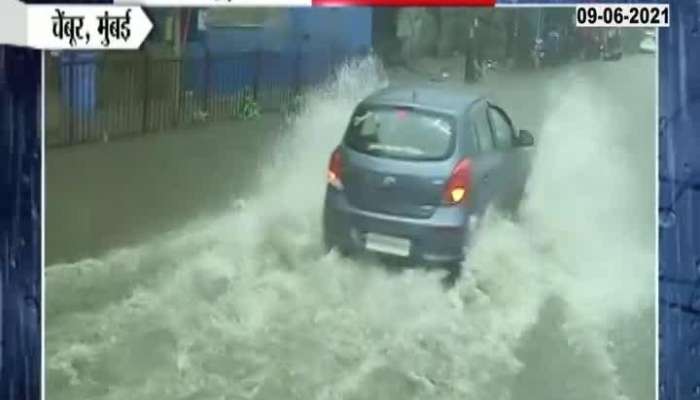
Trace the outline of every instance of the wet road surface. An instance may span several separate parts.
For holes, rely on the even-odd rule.
[[[84,250],[85,260],[49,266],[46,277],[47,303],[47,398],[52,399],[394,399],[632,399],[654,399],[654,287],[656,267],[654,257],[654,153],[655,133],[654,58],[637,56],[614,63],[589,63],[535,73],[492,75],[479,85],[536,134],[537,147],[526,198],[517,223],[490,213],[471,248],[463,277],[447,292],[440,284],[441,273],[414,270],[392,275],[368,261],[360,262],[323,254],[320,243],[320,217],[326,162],[356,101],[383,84],[371,61],[348,67],[333,84],[309,95],[308,106],[274,145],[266,147],[263,165],[244,174],[255,178],[243,192],[234,190],[239,183],[232,179],[224,197],[236,204],[137,243],[117,243],[107,255],[97,248]],[[112,219],[126,218],[133,209],[114,204]],[[172,154],[185,154],[198,144],[194,135]],[[102,189],[107,197],[111,183],[106,180]]]

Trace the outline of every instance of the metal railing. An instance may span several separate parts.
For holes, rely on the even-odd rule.
[[[301,90],[327,79],[338,65],[348,58],[361,55],[365,52],[340,51],[329,47],[302,51],[253,51],[212,54],[207,52],[179,57],[150,56],[144,53],[129,53],[125,56],[91,56],[53,57],[47,64],[47,146],[57,146],[98,141],[162,131],[208,121],[246,117],[251,107],[263,112],[285,110]]]

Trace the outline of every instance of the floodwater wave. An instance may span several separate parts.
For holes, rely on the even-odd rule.
[[[351,62],[339,70],[335,80],[305,95],[304,107],[280,138],[269,166],[259,168],[259,188],[244,200],[237,200],[228,212],[137,247],[118,250],[100,258],[46,268],[46,341],[47,399],[89,399],[112,400],[165,399],[315,399],[319,400],[384,399],[645,400],[654,398],[654,216],[640,199],[653,198],[653,190],[627,141],[640,140],[653,147],[653,124],[648,131],[636,132],[624,107],[602,95],[589,76],[572,69],[551,80],[549,96],[558,98],[540,129],[526,196],[517,221],[489,211],[469,251],[462,278],[448,291],[441,284],[442,272],[413,269],[393,274],[369,261],[358,261],[324,253],[320,241],[320,218],[328,157],[358,100],[386,83],[377,60],[370,58]]]

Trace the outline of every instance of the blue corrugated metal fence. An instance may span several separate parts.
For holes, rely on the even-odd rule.
[[[337,67],[349,58],[365,56],[369,49],[350,50],[335,46],[327,45],[284,50],[258,50],[214,53],[200,48],[190,48],[185,57],[151,57],[141,53],[122,58],[105,58],[87,54],[60,58],[60,62],[54,63],[60,82],[60,112],[55,113],[60,120],[55,124],[49,123],[47,128],[55,126],[54,131],[47,132],[48,145],[65,145],[166,130],[200,121],[240,117],[244,104],[253,102],[263,111],[283,111],[300,91],[329,79]]]

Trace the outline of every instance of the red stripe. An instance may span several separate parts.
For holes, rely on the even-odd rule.
[[[324,6],[328,7],[347,6],[484,6],[493,7],[497,0],[312,0],[313,6]]]

